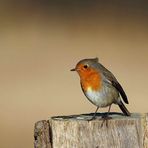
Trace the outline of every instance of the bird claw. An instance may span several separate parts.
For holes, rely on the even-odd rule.
[[[89,119],[87,119],[87,121],[91,121],[96,119],[96,117],[94,116]]]
[[[106,124],[105,124],[107,128],[108,126],[108,120],[112,119],[112,117],[107,116],[109,115],[105,115],[103,116],[102,116],[101,120],[103,120],[101,124],[101,128],[102,128],[104,123],[106,122]]]

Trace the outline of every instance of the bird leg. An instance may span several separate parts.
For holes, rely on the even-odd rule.
[[[92,118],[89,119],[89,121],[94,120],[96,118],[96,114],[99,108],[98,106],[94,113],[92,117]]]
[[[106,120],[106,125],[108,128],[108,120],[113,118],[109,117],[109,113],[111,108],[111,105],[110,105],[107,113],[104,115],[102,117],[103,120],[101,126],[101,128]]]

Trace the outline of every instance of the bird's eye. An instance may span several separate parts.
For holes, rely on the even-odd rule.
[[[88,65],[84,65],[84,68],[87,69],[88,67]]]

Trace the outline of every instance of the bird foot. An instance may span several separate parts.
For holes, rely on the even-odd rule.
[[[87,119],[87,121],[91,121],[96,119],[96,117],[94,116],[89,119]]]
[[[108,126],[108,120],[112,119],[112,117],[107,116],[109,115],[106,115],[102,116],[101,120],[103,120],[101,124],[101,127],[103,127],[103,124],[105,123],[107,124],[105,124],[107,128]]]

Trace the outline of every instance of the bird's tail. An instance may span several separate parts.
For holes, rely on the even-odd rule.
[[[119,104],[118,104],[121,110],[126,116],[130,116],[131,114],[130,113],[125,106],[121,100]]]

